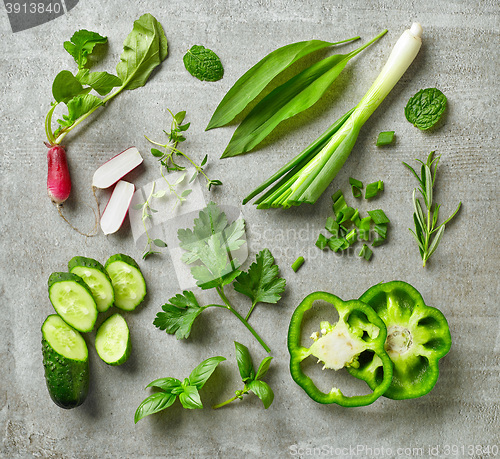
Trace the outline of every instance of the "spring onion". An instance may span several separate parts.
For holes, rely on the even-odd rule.
[[[376,225],[387,223],[391,222],[390,221],[382,209],[375,209],[377,210],[368,211],[368,213],[372,219],[372,220],[375,224]]]
[[[349,183],[351,186],[353,197],[358,198],[362,196],[362,194],[361,190],[363,187],[363,183],[360,181],[351,177],[349,179]]]
[[[299,256],[294,262],[291,267],[294,272],[297,272],[300,267],[301,267],[305,260],[303,256]]]
[[[363,244],[362,248],[358,255],[359,257],[363,257],[365,260],[369,261],[373,253],[373,251],[365,244]]]
[[[384,183],[381,179],[379,181],[368,184],[366,188],[365,195],[365,199],[370,199],[376,196],[377,196],[378,192],[384,190]]]
[[[393,142],[394,138],[395,131],[387,131],[383,132],[380,132],[378,137],[377,139],[376,146],[383,146],[391,144]]]
[[[291,161],[251,193],[243,201],[243,205],[265,190],[272,184],[275,184],[255,202],[258,208],[274,208],[281,207],[286,208],[304,203],[314,204],[329,185],[346,161],[356,141],[361,128],[399,80],[413,61],[421,46],[422,27],[418,23],[414,23],[410,28],[404,32],[397,42],[387,62],[371,87],[355,108],[350,111],[336,122],[321,136]]]

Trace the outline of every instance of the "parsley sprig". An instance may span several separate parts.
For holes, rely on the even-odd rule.
[[[415,211],[413,215],[415,226],[415,231],[410,229],[418,245],[421,257],[423,261],[424,268],[428,260],[437,248],[444,234],[445,226],[457,213],[462,205],[461,201],[451,216],[442,223],[437,225],[439,214],[440,205],[433,204],[433,189],[435,182],[437,168],[440,158],[440,156],[434,158],[434,150],[429,155],[426,162],[416,159],[421,165],[421,176],[419,177],[415,170],[406,163],[402,162],[414,175],[417,179],[420,185],[418,190],[422,196],[426,210],[425,214],[420,201],[416,196],[417,189],[413,190],[412,200]]]
[[[189,181],[191,183],[199,173],[207,180],[207,187],[210,191],[212,187],[222,185],[221,180],[213,180],[208,177],[203,168],[206,164],[208,160],[208,154],[204,157],[199,165],[186,154],[181,151],[177,148],[178,144],[186,140],[184,133],[190,127],[190,123],[182,124],[186,116],[186,112],[182,111],[174,115],[169,109],[167,109],[172,117],[170,131],[163,130],[169,140],[164,144],[152,140],[146,136],[144,137],[151,143],[158,146],[163,147],[164,151],[154,148],[151,149],[152,155],[157,158],[160,164],[160,169],[162,177],[168,182],[163,173],[163,168],[166,168],[167,172],[180,171],[187,169],[176,161],[176,156],[184,157],[195,169],[195,172]]]
[[[193,229],[181,229],[177,232],[181,247],[185,250],[181,260],[191,266],[191,273],[196,280],[199,287],[204,290],[215,289],[223,303],[200,306],[193,292],[188,291],[178,294],[162,306],[162,312],[157,313],[154,325],[170,334],[175,334],[178,339],[186,339],[189,335],[194,321],[204,310],[210,307],[225,308],[235,315],[253,335],[266,351],[270,353],[270,348],[248,322],[249,315],[257,303],[276,303],[285,289],[285,280],[279,278],[278,268],[270,251],[265,249],[258,253],[256,263],[252,264],[247,274],[238,269],[241,264],[235,253],[244,243],[244,222],[241,218],[229,224],[226,215],[211,201],[206,208],[200,211],[199,217],[195,219]],[[246,319],[235,309],[226,295],[225,287],[237,279],[233,288],[249,297],[253,301]]]
[[[241,378],[244,384],[244,388],[236,391],[234,396],[224,402],[213,406],[213,409],[220,408],[238,399],[242,400],[243,396],[251,392],[260,398],[266,410],[272,404],[274,397],[274,393],[268,384],[261,380],[268,371],[272,358],[269,356],[263,359],[256,372],[255,370],[251,356],[247,347],[235,341],[236,357],[237,363]]]

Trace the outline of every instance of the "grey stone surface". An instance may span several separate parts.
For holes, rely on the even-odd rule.
[[[297,0],[136,2],[83,0],[70,12],[51,22],[13,35],[5,10],[0,14],[1,132],[0,186],[1,222],[0,421],[1,457],[287,457],[300,452],[304,458],[323,448],[322,455],[350,457],[428,457],[439,450],[440,457],[470,456],[470,448],[499,445],[499,367],[498,200],[498,2],[491,0],[301,1]],[[91,393],[83,406],[66,412],[53,404],[46,390],[41,362],[40,325],[52,311],[45,285],[50,272],[65,270],[69,259],[78,253],[104,261],[112,254],[123,251],[140,261],[141,247],[134,247],[128,223],[115,235],[85,239],[64,224],[46,196],[46,168],[43,121],[51,99],[51,81],[57,72],[74,64],[61,46],[77,29],[87,28],[109,36],[109,51],[100,68],[113,70],[133,21],[144,12],[152,12],[164,26],[169,43],[169,57],[144,88],[118,96],[109,106],[66,140],[74,188],[64,212],[78,227],[91,227],[92,216],[86,204],[92,202],[90,185],[93,172],[103,161],[133,144],[145,155],[144,166],[131,177],[139,188],[156,177],[157,171],[143,133],[158,137],[167,124],[166,108],[187,111],[191,127],[184,149],[197,158],[210,155],[209,174],[224,181],[224,186],[204,196],[225,205],[237,205],[250,190],[320,134],[335,119],[359,100],[377,75],[399,35],[416,19],[424,26],[424,46],[413,65],[363,129],[353,153],[323,198],[314,206],[282,211],[258,211],[250,205],[243,207],[251,256],[266,246],[273,252],[289,285],[280,305],[258,307],[251,322],[272,347],[274,359],[268,379],[275,392],[275,402],[266,412],[252,396],[215,412],[208,407],[229,397],[240,383],[234,359],[233,339],[247,344],[256,359],[265,357],[263,351],[240,324],[222,311],[208,311],[198,320],[188,341],[178,341],[151,325],[161,305],[179,290],[168,253],[140,263],[150,289],[146,303],[136,312],[127,314],[134,347],[130,361],[121,367],[108,367],[97,358],[93,345],[94,332],[87,336],[91,361]],[[397,401],[381,398],[371,406],[351,409],[316,404],[290,379],[286,335],[291,312],[308,292],[328,290],[345,299],[359,297],[371,284],[394,279],[406,280],[419,289],[427,303],[440,308],[448,319],[453,339],[452,349],[442,361],[440,379],[431,394],[417,400]],[[268,52],[290,42],[314,38],[332,41],[360,34],[367,41],[385,27],[390,33],[351,62],[327,95],[311,110],[283,125],[255,153],[231,159],[218,159],[233,131],[232,127],[203,132],[214,108],[239,76]],[[356,257],[321,253],[313,244],[330,210],[330,194],[340,186],[347,192],[350,175],[367,182],[383,178],[387,188],[377,202],[392,220],[389,242],[377,250],[371,263],[364,263]],[[416,183],[400,162],[424,157],[433,149],[442,155],[435,198],[449,214],[460,199],[464,208],[451,225],[427,269],[422,269],[416,245],[407,229],[412,223],[411,191]],[[142,389],[155,378],[166,376],[185,377],[198,362],[214,354],[228,357],[205,387],[202,398],[207,409],[188,411],[177,405],[134,426],[133,412],[148,392]],[[446,122],[435,132],[420,132],[404,119],[405,102],[420,88],[438,86],[449,98]],[[202,44],[219,53],[225,68],[225,77],[217,83],[198,82],[185,71],[181,57],[192,44]],[[397,144],[383,150],[375,147],[375,138],[381,130],[396,130]],[[289,267],[298,255],[305,255],[306,262],[297,275]],[[230,292],[242,313],[248,302]],[[446,454],[446,445],[459,449],[457,454]],[[107,192],[99,192],[100,202],[106,202]],[[474,458],[487,456],[474,448]],[[203,301],[216,300],[208,294],[202,294]]]

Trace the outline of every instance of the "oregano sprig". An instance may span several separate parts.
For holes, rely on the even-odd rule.
[[[429,155],[426,162],[416,159],[421,165],[421,176],[419,176],[413,168],[403,161],[403,163],[414,175],[417,179],[420,185],[418,190],[422,196],[425,207],[425,213],[420,201],[416,196],[417,189],[413,190],[412,199],[415,213],[413,215],[415,226],[415,231],[410,229],[418,245],[421,257],[423,261],[424,268],[428,260],[436,250],[444,234],[445,226],[457,213],[462,205],[461,201],[451,216],[442,223],[437,225],[439,214],[440,204],[433,204],[433,189],[436,177],[436,170],[441,156],[434,157],[434,150]]]

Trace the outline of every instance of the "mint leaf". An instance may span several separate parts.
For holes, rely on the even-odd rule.
[[[185,387],[183,392],[179,394],[179,399],[183,407],[187,409],[199,409],[203,408],[203,406],[199,394],[198,390],[194,385]]]
[[[427,88],[419,91],[412,97],[409,100],[405,108],[405,115],[408,121],[421,130],[425,130],[429,129],[437,123],[442,116],[446,108],[447,100],[446,96],[439,90],[435,88]]]
[[[117,76],[110,74],[106,72],[91,72],[87,69],[82,69],[77,73],[76,78],[80,83],[88,85],[98,93],[102,96],[107,95],[114,87],[118,87],[122,84],[121,80]]]
[[[146,416],[156,413],[172,405],[176,399],[176,396],[165,392],[161,392],[150,395],[140,404],[135,413],[134,420],[136,424],[140,420]]]
[[[244,272],[236,278],[234,285],[235,290],[249,297],[252,301],[252,305],[262,302],[267,303],[277,303],[281,297],[281,293],[284,291],[286,283],[285,279],[279,277],[279,270],[278,266],[274,264],[274,258],[268,248],[257,253],[256,262],[251,265],[247,273]]]
[[[202,81],[215,81],[220,80],[223,76],[224,70],[221,61],[215,52],[200,45],[194,45],[186,53],[183,58],[183,60],[185,67],[190,74]]]
[[[255,372],[251,356],[247,347],[237,342],[234,342],[236,351],[236,358],[239,371],[243,382],[246,382],[255,378]]]
[[[170,299],[168,303],[164,304],[162,307],[163,312],[158,312],[153,322],[156,327],[167,332],[169,334],[175,334],[177,339],[184,339],[189,337],[193,323],[198,316],[206,307],[200,307],[193,293],[189,291],[184,291],[183,294],[178,294]]]
[[[220,362],[221,362],[227,359],[221,356],[215,356],[207,359],[199,364],[191,373],[188,379],[191,386],[195,386],[197,389],[201,389],[212,374]]]
[[[250,382],[246,387],[250,390],[261,399],[264,405],[266,410],[272,403],[274,398],[274,394],[272,390],[268,384],[263,381],[255,380]]]
[[[83,68],[87,63],[87,56],[92,53],[94,47],[98,44],[103,44],[107,42],[107,37],[102,36],[97,33],[83,29],[74,33],[69,41],[64,42],[63,46],[68,53],[73,56],[74,59],[77,64],[79,69]]]

